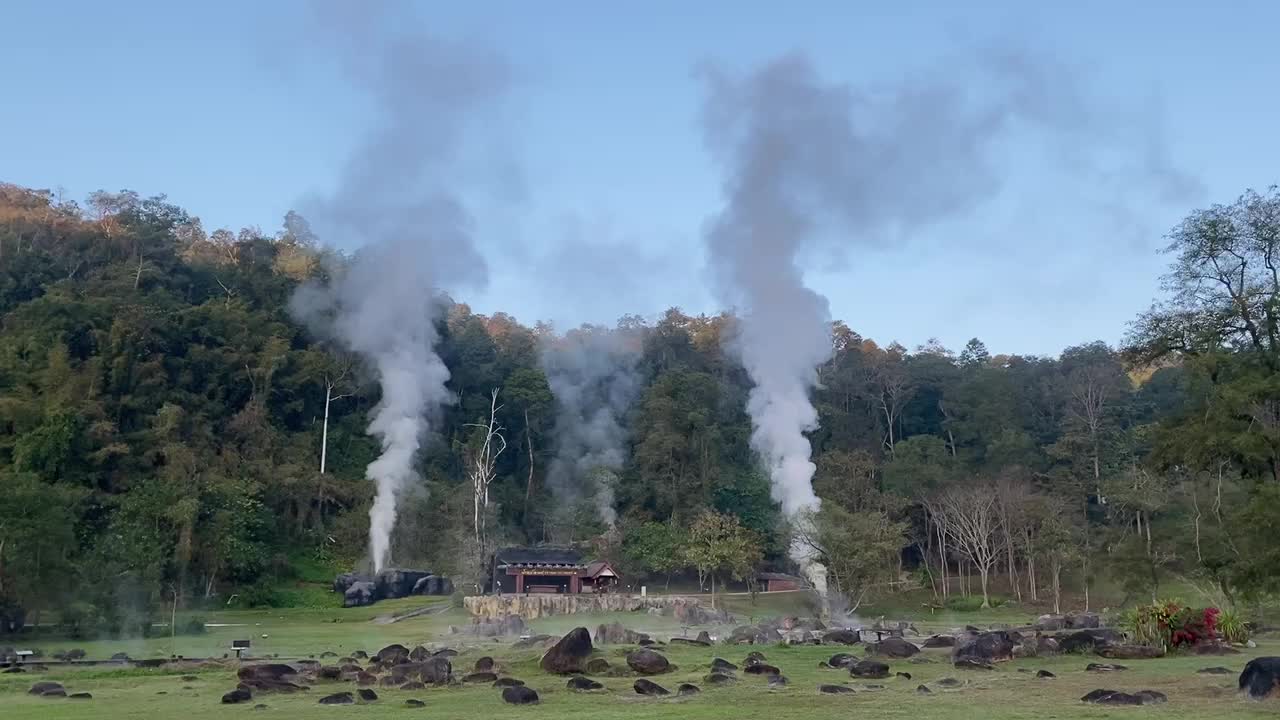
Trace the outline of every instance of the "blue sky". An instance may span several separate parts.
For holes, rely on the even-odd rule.
[[[913,346],[935,336],[954,349],[975,335],[999,352],[1050,353],[1093,338],[1118,342],[1127,323],[1159,290],[1161,236],[1190,209],[1280,181],[1280,99],[1271,33],[1280,23],[1280,3],[1102,3],[815,2],[648,2],[617,10],[588,2],[418,3],[419,17],[433,34],[497,50],[516,69],[516,81],[499,117],[478,131],[486,151],[465,193],[489,267],[488,290],[463,298],[481,311],[506,310],[526,322],[611,322],[626,311],[652,315],[673,304],[694,312],[715,309],[703,275],[702,227],[722,205],[720,170],[704,146],[699,114],[704,88],[692,70],[705,61],[742,73],[789,51],[806,52],[826,82],[895,87],[943,67],[966,48],[1013,45],[1070,67],[1096,114],[1073,148],[1102,144],[1098,164],[1150,142],[1167,166],[1192,181],[1182,196],[1168,200],[1122,180],[1102,185],[1071,170],[1071,153],[1047,151],[1028,134],[1012,135],[999,148],[1003,187],[991,201],[943,224],[886,238],[850,238],[837,263],[822,255],[808,258],[808,281],[829,297],[833,314],[869,337]],[[207,229],[256,225],[271,231],[306,195],[328,191],[369,120],[368,98],[351,85],[302,28],[303,3],[10,2],[0,4],[0,65],[8,69],[0,109],[0,180],[59,189],[78,199],[98,187],[164,194],[202,218]]]

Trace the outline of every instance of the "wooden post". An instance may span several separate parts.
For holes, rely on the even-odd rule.
[[[523,594],[524,590],[524,576],[521,572],[515,576],[515,592],[518,594]]]
[[[576,573],[570,576],[570,582],[569,589],[571,594],[577,594],[581,592],[581,584],[579,576]]]

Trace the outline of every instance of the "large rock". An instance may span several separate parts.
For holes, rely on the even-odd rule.
[[[584,664],[593,651],[592,641],[589,631],[583,627],[579,627],[572,630],[546,652],[541,659],[540,666],[544,671],[555,674],[572,674],[581,673],[584,669]]]
[[[645,640],[651,639],[647,634],[634,631],[627,628],[620,623],[615,623],[602,624],[597,627],[594,639],[594,643],[603,645],[612,644],[638,644]]]
[[[65,689],[62,684],[52,681],[41,681],[33,684],[28,690],[28,694],[38,696],[42,696],[50,692],[55,692],[60,690],[65,693]]]
[[[860,635],[857,631],[846,629],[837,629],[825,633],[822,637],[823,644],[838,644],[849,645],[858,644],[861,640]]]
[[[828,666],[832,668],[845,668],[858,661],[858,657],[845,653],[837,653],[829,658],[827,662]]]
[[[909,658],[919,653],[921,649],[911,642],[899,637],[889,637],[879,642],[869,645],[871,654],[882,657],[901,659]]]
[[[245,681],[251,680],[277,682],[290,682],[298,678],[299,672],[293,666],[279,663],[265,663],[241,667],[237,672],[238,679]]]
[[[927,649],[952,648],[956,645],[957,641],[954,636],[945,634],[934,635],[926,639],[923,643],[923,647]]]
[[[350,585],[344,593],[343,602],[343,607],[359,607],[373,604],[377,600],[376,593],[376,589],[374,583],[370,581],[357,581]]]
[[[741,626],[734,628],[726,642],[730,644],[772,644],[781,640],[782,635],[777,627],[763,623],[758,625]]]
[[[1097,655],[1110,659],[1127,660],[1144,659],[1153,659],[1161,657],[1165,654],[1164,649],[1151,646],[1127,644],[1104,645],[1096,649]]]
[[[1144,690],[1133,693],[1128,693],[1107,689],[1097,689],[1080,698],[1082,702],[1105,705],[1133,706],[1159,704],[1167,702],[1167,696],[1158,691]]]
[[[1098,629],[1079,630],[1065,635],[1057,635],[1060,650],[1065,653],[1094,652],[1100,647],[1121,642],[1124,638],[1116,630],[1102,628]]]
[[[407,597],[413,594],[414,588],[418,581],[432,575],[429,571],[406,569],[387,569],[378,573],[374,579],[376,599],[390,599]]]
[[[319,699],[319,704],[330,705],[342,705],[354,703],[354,697],[352,693],[347,691],[343,691],[326,696]]]
[[[661,686],[651,681],[642,678],[635,681],[633,685],[634,691],[638,694],[652,696],[664,696],[670,694],[668,690]]]
[[[221,704],[237,704],[247,702],[252,700],[252,694],[250,690],[246,688],[237,688],[221,696]]]
[[[1280,657],[1266,656],[1253,659],[1246,664],[1238,680],[1239,689],[1247,694],[1251,699],[1260,700],[1267,698],[1280,696]]]
[[[537,692],[526,686],[511,686],[503,688],[502,695],[503,700],[508,704],[519,705],[535,704],[539,702],[539,698]]]
[[[1046,614],[1039,616],[1034,624],[1033,629],[1040,631],[1058,631],[1067,629],[1067,621],[1064,615]]]
[[[889,677],[890,669],[889,665],[884,663],[872,660],[861,660],[849,666],[851,676],[866,679],[881,679]]]
[[[392,644],[383,648],[374,655],[373,660],[391,666],[397,665],[409,662],[411,658],[411,650],[403,645],[399,644]]]
[[[855,692],[853,689],[846,686],[830,684],[823,684],[818,687],[819,692],[825,694],[851,694]]]
[[[642,648],[631,652],[626,655],[626,661],[629,667],[636,672],[643,675],[655,675],[669,672],[672,668],[667,658],[659,653],[649,649]]]
[[[584,676],[576,675],[569,678],[566,685],[566,689],[577,692],[586,692],[603,690],[604,686],[600,683]]]
[[[963,660],[975,660],[985,664],[1008,661],[1013,659],[1015,651],[1019,646],[1008,631],[994,631],[966,637],[958,641],[952,653],[953,664]]]
[[[1078,613],[1068,613],[1064,618],[1065,628],[1074,630],[1083,629],[1096,629],[1101,627],[1101,618],[1097,613],[1082,612]]]
[[[333,589],[335,593],[344,594],[354,584],[362,581],[366,582],[370,580],[368,577],[352,572],[337,575],[333,583]]]

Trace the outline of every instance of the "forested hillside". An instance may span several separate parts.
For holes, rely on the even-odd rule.
[[[357,359],[315,339],[288,311],[298,284],[340,270],[344,259],[321,250],[299,216],[290,214],[280,232],[205,230],[186,210],[132,193],[96,193],[83,204],[12,185],[0,185],[0,601],[36,611],[78,607],[118,625],[173,598],[254,601],[305,566],[352,567],[365,559],[372,487],[363,474],[379,447],[364,433],[379,391]],[[978,338],[954,350],[932,343],[911,349],[858,335],[855,318],[832,324],[832,358],[820,368],[819,428],[812,437],[822,511],[800,533],[826,563],[834,586],[855,602],[884,583],[909,579],[946,596],[958,571],[1001,583],[1004,593],[1037,600],[1109,575],[1145,597],[1177,578],[1239,602],[1275,588],[1280,573],[1280,275],[1280,196],[1274,191],[1192,214],[1172,232],[1168,294],[1135,322],[1127,349],[1092,343],[1064,349],[1058,358],[991,353]],[[624,317],[617,327],[574,330],[524,325],[508,314],[478,315],[459,298],[442,316],[440,348],[455,396],[419,461],[420,484],[404,502],[393,543],[393,560],[476,580],[483,551],[502,543],[584,543],[633,572],[660,577],[689,569],[747,578],[751,569],[787,570],[790,535],[750,446],[746,373],[725,354],[734,318],[668,311],[655,320]],[[614,336],[634,350],[635,393],[621,415],[625,459],[587,488],[556,487],[547,478],[557,454],[557,403],[542,355],[547,348],[593,336]],[[494,408],[506,451],[496,455],[482,511],[472,479]],[[703,561],[691,550],[716,530],[749,546],[743,553]],[[619,529],[607,533],[601,493],[611,493]]]

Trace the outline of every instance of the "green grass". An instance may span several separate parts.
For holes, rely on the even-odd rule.
[[[374,622],[376,617],[425,605],[423,598],[384,602],[370,609],[205,612],[211,623],[240,623],[241,627],[213,628],[205,635],[176,638],[176,651],[187,656],[222,656],[232,639],[251,638],[255,654],[304,657],[328,650],[344,654],[360,648],[372,652],[391,642],[454,647],[462,652],[454,667],[467,669],[481,654],[498,658],[504,674],[523,679],[538,691],[543,701],[536,707],[515,708],[502,703],[499,691],[487,686],[407,691],[377,689],[381,699],[374,705],[333,708],[317,705],[320,695],[351,687],[344,683],[319,683],[308,692],[290,696],[260,693],[248,706],[222,706],[218,698],[236,684],[232,667],[185,669],[52,668],[44,674],[0,675],[0,717],[16,720],[131,718],[196,720],[250,713],[255,717],[328,718],[336,714],[355,717],[483,718],[487,720],[589,718],[593,720],[672,718],[706,719],[855,717],[978,720],[1148,717],[1225,719],[1275,717],[1280,702],[1251,703],[1234,695],[1235,676],[1198,675],[1197,668],[1221,664],[1237,670],[1253,655],[1280,654],[1280,642],[1266,638],[1248,654],[1220,658],[1187,656],[1128,662],[1129,672],[1098,676],[1082,671],[1091,658],[1076,656],[1018,660],[986,673],[958,671],[945,662],[946,651],[926,651],[933,664],[892,663],[893,669],[912,673],[912,680],[852,681],[845,672],[818,669],[818,663],[843,648],[782,646],[691,648],[673,646],[664,650],[679,670],[655,680],[672,690],[681,682],[700,683],[715,655],[740,663],[749,649],[761,649],[791,680],[789,688],[771,692],[763,679],[743,674],[735,687],[711,689],[691,699],[648,699],[634,695],[629,678],[603,678],[608,694],[578,695],[564,690],[564,678],[548,676],[537,670],[538,651],[513,649],[509,643],[466,639],[448,635],[448,626],[467,623],[467,618],[442,599],[431,599],[442,612],[392,624]],[[613,620],[666,637],[682,631],[671,619],[638,613],[550,617],[530,623],[536,632],[560,633],[577,624],[592,627]],[[1169,694],[1169,705],[1145,708],[1107,708],[1082,705],[1078,697],[1099,686],[1124,690],[1155,689]],[[39,642],[46,652],[80,645],[97,658],[122,650],[136,657],[168,656],[171,642],[167,638],[125,642]],[[726,596],[720,600],[743,618],[753,608],[759,618],[795,607],[795,598],[768,594],[753,607],[746,596]],[[94,693],[93,701],[43,700],[24,693],[38,678],[62,681],[70,690]],[[882,690],[862,690],[851,696],[827,696],[816,693],[819,683],[883,684]],[[943,618],[915,615],[916,623],[937,627],[983,621],[972,613],[956,613]],[[915,689],[949,675],[968,681],[963,688],[918,696]],[[622,662],[625,647],[603,647],[597,652],[616,664]],[[1058,674],[1057,680],[1039,680],[1024,671],[1044,668]],[[401,707],[408,697],[422,698],[428,707],[416,710]],[[1003,618],[1014,611],[1002,608],[989,613]],[[252,709],[258,702],[268,706],[263,712]],[[1030,619],[1024,610],[1018,621]]]

